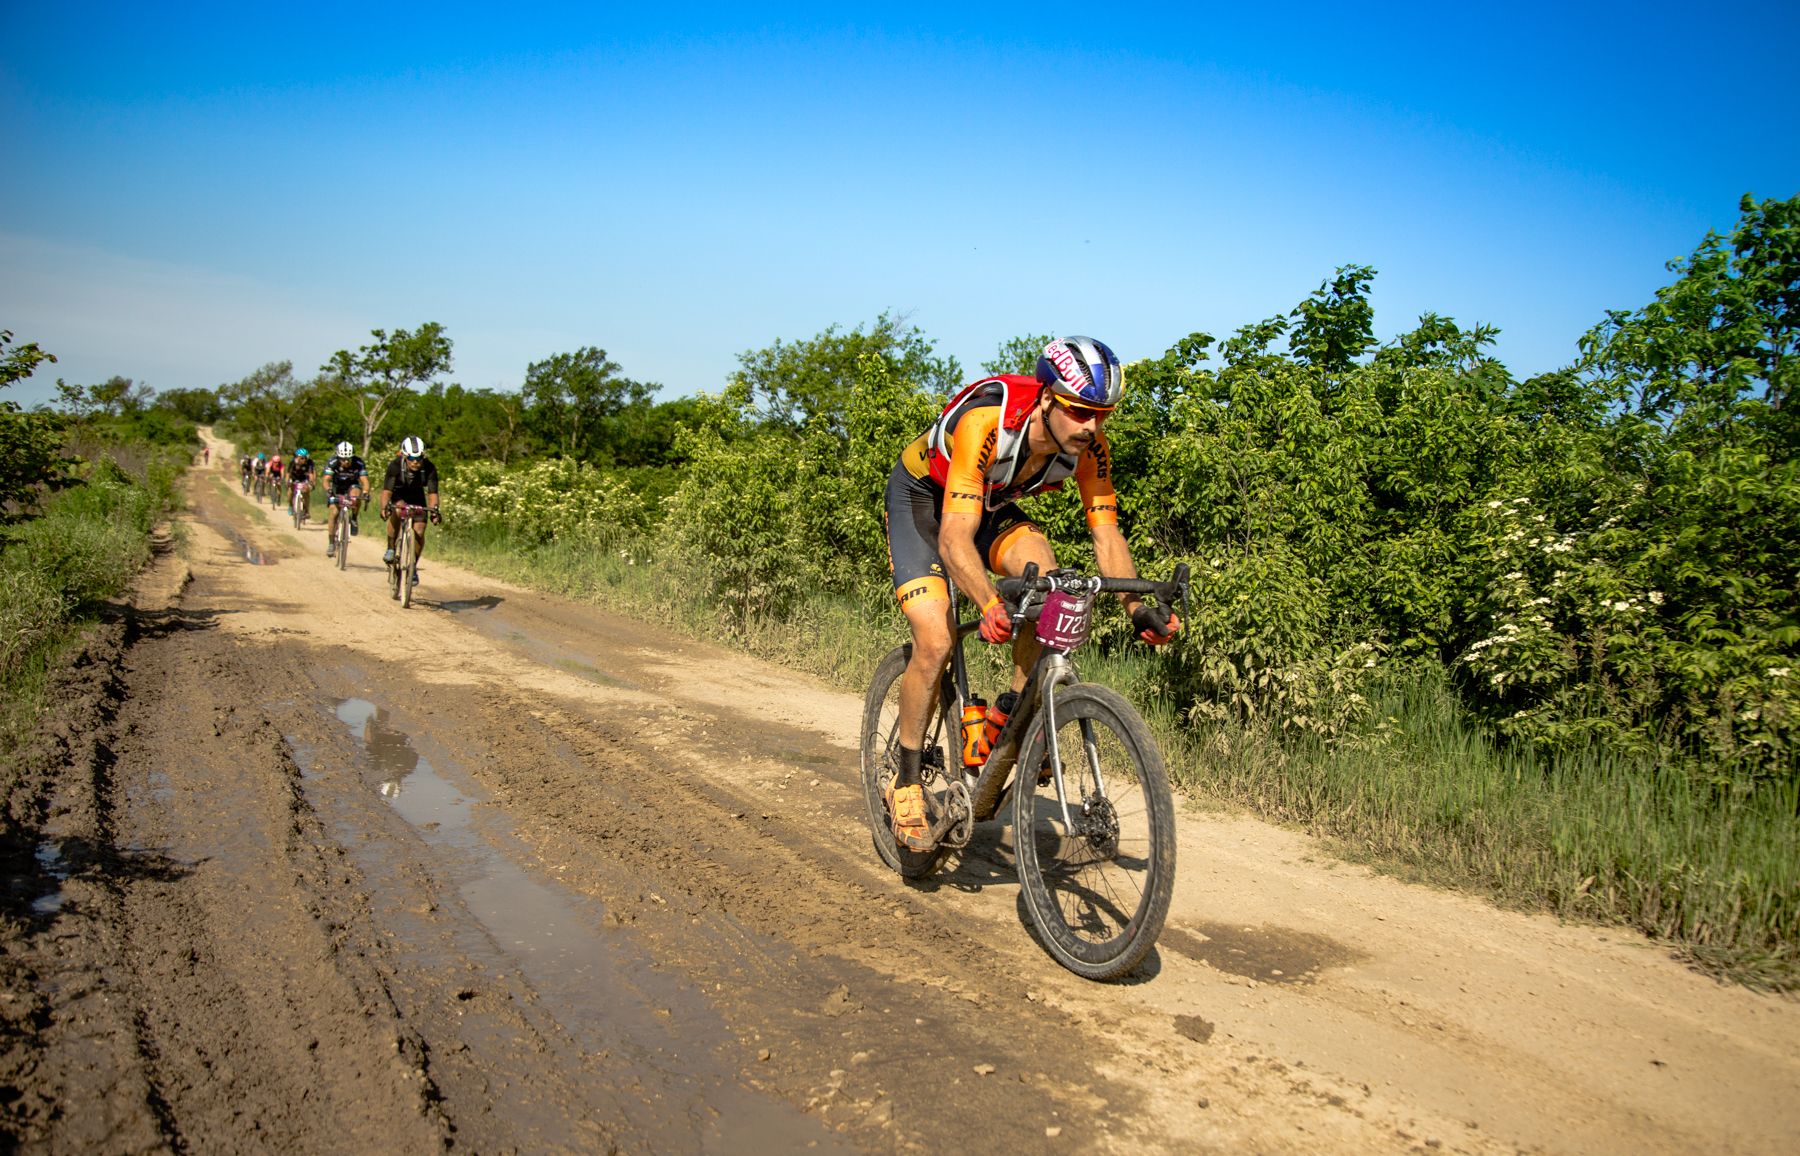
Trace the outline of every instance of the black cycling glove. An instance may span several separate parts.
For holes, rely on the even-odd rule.
[[[1172,608],[1158,604],[1140,603],[1131,613],[1134,631],[1141,640],[1152,645],[1160,645],[1169,641],[1174,636],[1169,627],[1174,616]]]

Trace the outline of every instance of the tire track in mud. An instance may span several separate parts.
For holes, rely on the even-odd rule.
[[[43,1040],[45,1065],[65,1078],[39,1136],[48,1151],[105,1151],[164,1146],[178,1151],[234,1149],[250,1138],[286,1151],[377,1147],[419,1152],[443,1147],[444,1127],[432,1114],[429,1084],[417,1078],[420,1043],[402,1022],[348,931],[358,918],[339,885],[331,852],[297,793],[294,767],[266,719],[214,694],[216,688],[249,686],[232,653],[196,654],[187,632],[205,627],[181,613],[127,610],[127,646],[109,658],[115,718],[98,717],[93,771],[62,776],[42,834],[58,850],[68,876],[55,896],[41,985],[55,993]]]
[[[554,708],[529,710],[534,726],[496,722],[521,717],[520,704],[497,688],[483,694],[487,725],[504,754],[481,769],[495,784],[494,802],[518,818],[537,855],[564,883],[602,899],[610,916],[653,944],[655,956],[682,968],[759,1055],[756,1083],[802,1103],[869,1142],[888,1129],[899,1144],[939,1151],[966,1143],[970,1119],[985,1119],[990,1129],[1032,1136],[1100,1110],[1130,1118],[1132,1093],[1103,1080],[1088,1066],[1079,1036],[1064,1016],[1040,1013],[1021,1021],[985,1014],[1027,997],[1006,953],[996,953],[965,932],[925,916],[918,895],[884,896],[869,892],[806,824],[748,790],[738,794],[676,772],[673,762],[737,755],[733,749],[703,743],[679,755],[631,741],[631,716],[574,718]],[[749,719],[737,719],[728,732],[750,749],[782,749],[783,736]],[[1002,1076],[987,1079],[975,1070],[983,1063]],[[640,772],[658,768],[651,783]]]

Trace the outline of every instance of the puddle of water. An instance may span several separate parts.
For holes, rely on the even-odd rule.
[[[670,976],[656,974],[647,954],[636,949],[622,929],[600,934],[598,904],[526,872],[491,840],[507,838],[496,816],[420,754],[387,710],[363,698],[338,701],[334,713],[365,746],[382,798],[430,844],[451,853],[451,872],[467,909],[485,927],[494,944],[515,962],[561,1025],[590,1052],[610,1052],[660,1076],[667,1087],[641,1107],[658,1118],[633,1121],[662,1137],[686,1137],[673,1147],[716,1153],[747,1151],[849,1151],[817,1123],[783,1103],[766,1099],[738,1084],[736,1072],[716,1054],[732,1038],[702,998]]]
[[[56,889],[34,900],[31,904],[33,914],[48,916],[60,912],[66,901],[66,890],[62,885],[73,873],[65,860],[60,845],[52,841],[46,840],[38,844],[33,855],[43,873],[58,882]]]
[[[245,561],[253,565],[276,565],[279,559],[266,555],[257,547],[253,545],[241,534],[229,527],[214,521],[201,519],[209,526],[232,542]]]
[[[1353,964],[1368,957],[1363,953],[1322,935],[1269,925],[1254,928],[1214,922],[1201,922],[1190,925],[1165,927],[1158,944],[1224,972],[1274,984],[1316,983],[1322,969]]]

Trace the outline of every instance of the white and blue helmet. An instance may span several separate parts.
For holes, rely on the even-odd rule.
[[[1124,375],[1119,360],[1110,348],[1102,342],[1082,335],[1053,339],[1045,346],[1036,363],[1035,375],[1040,384],[1065,403],[1104,409],[1114,408],[1122,398]]]

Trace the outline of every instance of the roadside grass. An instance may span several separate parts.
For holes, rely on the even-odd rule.
[[[1219,799],[1329,839],[1343,855],[1415,879],[1479,893],[1501,904],[1595,923],[1631,926],[1659,940],[1704,971],[1757,988],[1800,991],[1800,788],[1719,767],[1705,777],[1672,766],[1593,754],[1550,756],[1503,743],[1461,711],[1441,674],[1398,676],[1378,688],[1370,703],[1373,724],[1340,738],[1294,737],[1244,725],[1194,727],[1158,692],[1154,657],[1134,652],[1110,655],[1091,650],[1080,656],[1084,677],[1110,685],[1140,706],[1162,745],[1174,780],[1190,797]],[[856,694],[880,656],[905,638],[902,620],[885,591],[859,597],[815,596],[782,621],[736,622],[723,605],[707,602],[704,563],[624,536],[594,540],[566,537],[543,544],[515,541],[491,525],[439,534],[434,553],[479,571],[724,643],[818,676]],[[972,647],[971,684],[998,690],[1004,677],[1005,648]]]
[[[39,516],[0,529],[0,693],[0,764],[6,766],[9,790],[13,756],[43,713],[47,672],[57,653],[96,617],[103,602],[123,591],[135,573],[151,558],[151,529],[175,504],[175,483],[186,455],[177,450],[121,447],[116,455],[106,448],[85,446],[79,483],[49,495]]]

